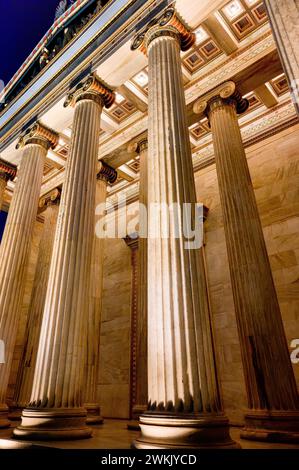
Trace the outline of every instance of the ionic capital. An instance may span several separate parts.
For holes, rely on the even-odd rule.
[[[100,163],[100,167],[97,174],[97,179],[105,181],[107,183],[113,184],[116,181],[117,177],[117,172],[116,170],[105,163],[101,161]]]
[[[61,190],[58,188],[56,188],[54,189],[39,199],[39,209],[42,210],[51,205],[59,204],[60,202],[61,194]]]
[[[131,47],[132,50],[140,49],[144,53],[146,54],[150,43],[155,39],[162,36],[168,36],[177,39],[180,45],[181,50],[184,51],[188,50],[195,42],[195,34],[191,32],[187,26],[177,13],[173,7],[165,9],[164,13],[155,20],[152,20],[144,31],[136,36],[133,41]]]
[[[194,103],[193,110],[195,114],[204,115],[209,115],[209,112],[220,106],[223,106],[223,104],[233,104],[235,107],[238,114],[244,113],[249,107],[249,103],[247,99],[243,98],[236,85],[233,81],[229,81],[220,85],[205,95]]]
[[[136,154],[139,154],[147,150],[148,148],[148,140],[146,136],[135,142],[130,143],[128,147],[128,152],[131,153],[136,152]]]
[[[48,150],[50,148],[55,148],[58,143],[59,135],[54,131],[38,122],[37,121],[34,125],[29,128],[21,135],[18,143],[16,146],[17,149],[22,148],[26,145],[34,143],[42,146]]]
[[[14,165],[5,161],[0,158],[0,177],[1,179],[5,179],[6,181],[10,180],[14,180],[14,179],[16,176],[17,171],[17,167]]]
[[[95,74],[90,74],[85,80],[81,82],[76,86],[75,90],[71,91],[67,97],[64,103],[64,107],[72,106],[74,107],[77,102],[84,99],[88,99],[93,100],[98,103],[103,107],[110,108],[114,102],[115,98],[115,93],[111,90],[104,84],[100,80]]]
[[[128,235],[124,238],[123,239],[127,246],[132,250],[137,250],[139,246],[139,234],[138,232],[134,232],[134,233]]]

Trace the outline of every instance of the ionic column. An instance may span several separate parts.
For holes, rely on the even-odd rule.
[[[13,165],[1,159],[0,160],[0,212],[2,207],[4,196],[4,195],[8,180],[12,180],[16,177],[17,168]]]
[[[134,403],[132,409],[132,418],[128,425],[129,429],[140,430],[139,421],[140,415],[147,410],[148,400],[147,367],[147,243],[146,232],[147,218],[146,216],[148,187],[147,182],[147,165],[148,143],[147,139],[143,138],[136,144],[136,151],[139,155],[140,167],[139,196],[139,221],[140,219],[138,250],[137,286],[138,290],[137,299],[136,332],[136,351],[135,390]]]
[[[29,253],[30,241],[37,212],[39,198],[43,172],[43,168],[48,148],[56,145],[58,138],[55,133],[39,124],[36,124],[21,137],[18,147],[23,147],[23,153],[17,180],[0,248],[0,339],[4,341],[5,347],[5,364],[0,364],[0,427],[4,427],[9,425],[7,418],[8,409],[6,403],[6,396],[15,343],[20,310],[23,294],[24,274],[26,262]]]
[[[104,238],[99,237],[94,233],[92,262],[91,263],[91,297],[88,314],[87,349],[83,399],[84,407],[87,411],[87,417],[86,422],[89,424],[101,424],[103,421],[100,410],[100,406],[97,400],[97,382],[99,362],[100,334],[102,303],[103,276],[104,244]],[[117,173],[114,169],[102,162],[97,175],[96,196],[96,207],[100,204],[105,205],[107,193],[107,184],[115,181],[117,177]]]
[[[149,209],[148,228],[149,232],[148,241],[148,388],[149,402],[147,411],[140,417],[141,436],[133,443],[137,448],[236,447],[229,435],[228,421],[222,409],[216,375],[210,320],[203,273],[200,266],[200,244],[191,247],[183,233],[182,212],[187,202],[192,209],[192,224],[195,228],[196,210],[196,195],[181,68],[180,49],[187,50],[196,40],[170,8],[145,34],[136,38],[132,48],[140,47],[148,52],[149,90],[148,131],[148,205]],[[179,204],[179,213],[170,206],[175,203]],[[169,225],[169,236],[164,232]],[[161,206],[161,213],[154,209]]]
[[[101,111],[104,105],[110,106],[114,99],[114,94],[101,84],[95,76],[89,76],[85,82],[78,85],[74,93],[67,98],[65,106],[71,105],[75,106],[70,153],[67,162],[52,256],[44,311],[30,403],[22,414],[22,423],[14,432],[14,436],[29,439],[72,439],[91,436],[91,431],[86,425],[86,411],[83,407],[82,395],[85,360],[88,308],[90,297],[90,270],[94,232],[96,174]]]
[[[55,189],[42,197],[39,202],[39,206],[40,210],[45,210],[44,215],[44,225],[39,247],[36,269],[30,303],[28,311],[28,319],[25,332],[24,350],[19,364],[16,383],[13,400],[15,405],[13,412],[9,414],[10,419],[20,419],[21,411],[29,403],[32,388],[34,372],[39,341],[42,319],[48,282],[50,266],[60,201],[60,189]]]
[[[237,92],[234,82],[229,82],[219,87],[202,101],[195,103],[194,111],[199,113],[206,112],[209,118],[212,131],[220,196],[222,205],[224,225],[233,292],[247,392],[249,410],[246,416],[246,427],[240,435],[245,438],[282,441],[299,439],[299,401],[279,306],[262,229],[237,117],[248,108],[248,102]]]
[[[299,115],[299,7],[298,0],[264,0],[272,28],[272,30],[280,56],[283,67],[287,77],[292,94],[292,98],[297,112]]]

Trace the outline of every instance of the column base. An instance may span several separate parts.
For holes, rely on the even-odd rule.
[[[10,427],[11,424],[8,418],[9,410],[8,406],[5,404],[0,404],[0,429],[2,428],[6,428]]]
[[[84,404],[84,408],[85,408],[87,412],[86,423],[89,424],[103,424],[103,420],[104,421],[101,415],[100,408],[101,407],[97,404]]]
[[[127,428],[130,430],[135,430],[140,431],[140,425],[139,420],[141,415],[147,411],[147,405],[135,405],[132,410],[132,418],[127,425]]]
[[[86,411],[84,408],[80,408],[46,409],[28,408],[23,410],[21,418],[22,420],[21,424],[13,430],[13,437],[18,439],[39,440],[67,440],[82,439],[91,437],[92,433],[91,429],[86,426]]]
[[[229,433],[229,423],[227,417],[220,415],[181,414],[159,414],[147,412],[140,417],[141,436],[133,442],[132,447],[138,449],[146,449],[197,448],[220,448],[235,449],[240,448],[240,445],[232,440]]]
[[[258,441],[289,443],[299,443],[299,411],[272,411],[256,410],[258,411],[248,412],[245,416],[245,427],[241,430],[240,437],[243,439]]]

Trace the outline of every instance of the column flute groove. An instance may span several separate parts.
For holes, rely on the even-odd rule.
[[[103,106],[110,107],[114,100],[114,94],[92,74],[83,82],[77,86],[75,91],[68,96],[64,106],[71,105],[75,107],[70,152],[67,162],[65,180],[62,193],[49,277],[32,391],[29,406],[22,412],[22,424],[14,430],[14,437],[29,439],[73,439],[91,437],[91,431],[86,425],[86,411],[83,406],[83,380],[86,352],[86,342],[90,285],[95,206],[96,172],[100,126],[100,118]]]

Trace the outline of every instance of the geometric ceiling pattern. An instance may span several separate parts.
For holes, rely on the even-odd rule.
[[[233,52],[228,52],[222,39],[221,34],[230,39],[236,52],[244,50],[252,44],[259,38],[258,30],[263,27],[262,36],[268,32],[267,17],[263,2],[259,0],[229,0],[220,10],[213,12],[213,19],[217,24],[221,33],[217,36],[207,20],[192,29],[196,36],[195,45],[189,50],[181,54],[182,68],[186,93],[189,87],[203,75],[208,76],[210,72],[224,67]],[[117,141],[122,132],[128,130],[147,115],[148,94],[148,66],[143,66],[128,79],[116,91],[116,98],[114,104],[108,109],[104,109],[102,115],[102,128],[100,132],[100,146],[114,140]],[[68,156],[72,126],[70,125],[61,132],[59,143],[55,149],[50,151],[44,169],[44,183],[64,172],[64,167]],[[118,178],[111,186],[111,190],[115,191],[138,180],[140,168],[139,155],[131,155],[118,169]],[[189,130],[191,146],[194,152],[206,145],[206,142],[211,141],[211,132],[207,118],[203,118],[190,126]],[[289,92],[287,80],[284,74],[281,74],[264,84],[264,91],[273,97],[274,103],[279,104],[279,100],[284,99],[284,95]],[[257,89],[245,95],[249,102],[249,108],[245,114],[253,113],[253,118],[260,108],[262,113],[267,110],[267,106]]]
[[[262,25],[267,22],[267,13],[263,1],[257,0],[232,0],[225,5],[220,11],[220,13],[224,21],[237,40],[240,41],[256,30]]]
[[[187,54],[183,56],[183,64],[190,73],[192,74],[196,72],[202,67],[206,65],[221,54],[224,53],[223,52],[214,40],[210,36],[206,29],[202,26],[199,26],[195,31],[196,36],[196,40],[195,44]]]

